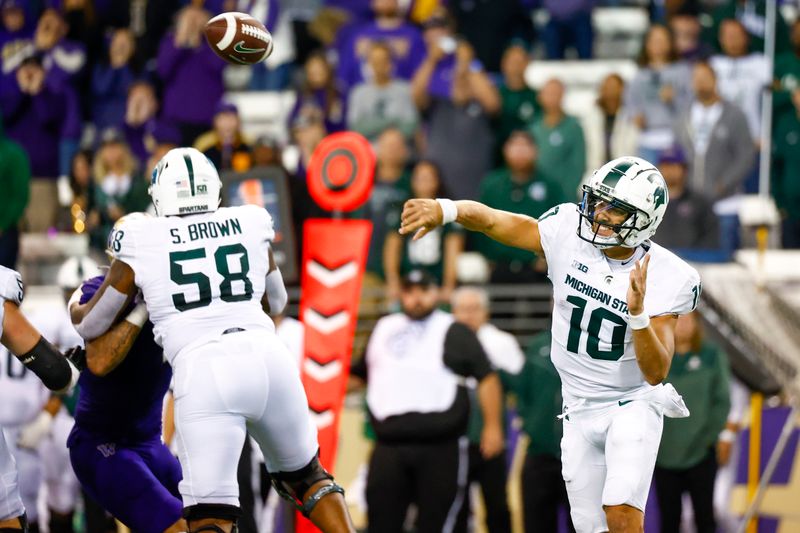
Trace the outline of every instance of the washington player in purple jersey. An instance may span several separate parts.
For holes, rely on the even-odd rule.
[[[186,523],[181,517],[183,508],[177,485],[182,477],[179,463],[161,440],[163,398],[169,386],[172,374],[171,368],[163,359],[162,349],[155,343],[152,329],[142,303],[104,335],[87,344],[87,372],[83,372],[79,381],[80,391],[75,413],[75,424],[67,443],[73,468],[85,491],[103,507],[136,533],[154,533],[187,531]],[[86,280],[70,301],[70,307],[88,302],[104,281],[103,275]]]

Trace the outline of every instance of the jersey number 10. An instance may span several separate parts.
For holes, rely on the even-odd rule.
[[[624,353],[624,346],[627,324],[624,318],[602,307],[598,307],[592,311],[587,329],[588,337],[586,341],[586,354],[595,359],[614,361],[618,360]],[[579,354],[580,342],[582,334],[581,323],[586,310],[587,300],[578,296],[570,295],[565,300],[576,307],[572,311],[570,322],[570,328],[567,345],[567,350],[573,353]],[[610,350],[603,350],[599,349],[600,333],[603,323],[607,320],[613,324],[610,346]]]
[[[250,265],[247,250],[241,243],[219,246],[214,255],[217,272],[223,277],[220,287],[220,300],[227,302],[236,302],[250,300],[253,293],[252,283],[248,277]],[[180,262],[206,258],[206,248],[199,248],[189,250],[170,253],[170,279],[178,285],[197,285],[200,299],[193,301],[187,301],[185,293],[176,293],[172,295],[172,300],[176,308],[181,312],[210,305],[212,298],[210,278],[201,272],[185,273]],[[231,272],[228,263],[229,255],[239,255],[240,272]],[[234,281],[241,281],[244,286],[244,293],[234,294],[233,287]]]

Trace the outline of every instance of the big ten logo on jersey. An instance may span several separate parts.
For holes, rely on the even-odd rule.
[[[574,259],[571,266],[576,269],[584,273],[588,273],[588,267],[585,265]]]

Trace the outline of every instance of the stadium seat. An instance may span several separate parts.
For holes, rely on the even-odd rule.
[[[242,122],[242,130],[254,139],[265,134],[282,143],[286,143],[289,133],[286,126],[288,117],[294,105],[296,97],[294,92],[290,91],[278,92],[265,91],[261,92],[228,92],[225,99],[237,105]]]
[[[602,79],[609,74],[615,72],[619,74],[626,80],[630,80],[634,75],[637,69],[635,62],[631,60],[618,60],[572,61],[534,61],[529,64],[525,74],[528,85],[537,89],[544,85],[549,79],[554,78],[560,79],[568,89],[581,88],[595,90]]]

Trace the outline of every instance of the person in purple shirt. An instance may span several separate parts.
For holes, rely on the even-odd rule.
[[[142,79],[132,83],[127,90],[127,99],[124,111],[124,120],[122,128],[125,138],[131,150],[138,160],[140,167],[146,163],[150,155],[150,150],[147,143],[147,138],[156,128],[156,117],[159,105],[155,89],[149,81]],[[144,167],[145,172],[149,173],[150,168]],[[181,141],[179,136],[177,142]]]
[[[135,44],[133,32],[125,27],[114,31],[107,45],[107,57],[93,66],[91,82],[91,113],[93,122],[98,130],[103,130],[109,127],[120,127],[125,116],[127,93],[135,78],[135,72],[130,63],[135,50]]]
[[[87,345],[87,370],[82,372],[79,382],[80,391],[74,415],[75,423],[67,442],[73,469],[86,493],[136,533],[154,533],[187,531],[186,523],[181,517],[183,508],[178,487],[182,475],[179,463],[161,440],[163,398],[169,387],[172,372],[153,336],[152,326],[141,303],[107,333]],[[85,281],[70,301],[70,311],[90,300],[105,279],[102,275]]]
[[[210,128],[214,112],[224,92],[222,74],[225,64],[206,44],[203,33],[205,25],[209,19],[209,13],[203,9],[190,5],[181,10],[178,15],[175,31],[167,33],[162,39],[157,57],[158,73],[164,85],[162,100],[162,117],[174,123],[181,129],[183,144],[191,145],[197,137]]]
[[[311,114],[321,114],[328,134],[344,130],[346,126],[346,120],[347,114],[345,97],[338,88],[332,69],[323,52],[317,51],[309,55],[304,66],[305,79],[297,95],[297,99],[287,121],[290,127],[297,122],[299,118]]]
[[[59,84],[67,83],[74,86],[86,63],[86,54],[85,47],[80,43],[66,39],[68,27],[61,12],[54,8],[46,8],[39,18],[34,34],[24,45],[19,47],[13,55],[3,58],[3,72],[10,72],[14,70],[24,61],[34,55],[40,57],[43,65],[49,76],[55,78]]]
[[[426,54],[426,47],[419,29],[405,20],[398,5],[398,0],[371,0],[374,14],[374,21],[357,25],[343,32],[336,46],[338,57],[338,78],[347,89],[364,80],[366,55],[373,41],[384,41],[391,47],[396,66],[395,77],[409,81]]]
[[[7,70],[6,59],[14,56],[21,47],[32,39],[35,18],[29,5],[18,0],[0,0],[0,63],[3,67],[3,75],[11,71]]]
[[[12,74],[0,77],[0,108],[9,137],[22,145],[30,157],[32,181],[31,186],[32,196],[37,198],[37,209],[28,211],[25,216],[29,231],[42,232],[54,225],[58,206],[56,179],[61,174],[68,175],[72,152],[62,155],[61,150],[67,141],[78,138],[81,124],[78,100],[74,89],[52,70],[46,71],[39,56],[27,58]],[[66,166],[62,167],[60,159],[63,155]]]

